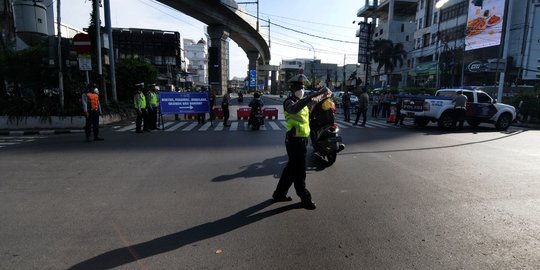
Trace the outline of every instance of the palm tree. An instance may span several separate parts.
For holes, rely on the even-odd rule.
[[[403,67],[403,61],[407,54],[402,43],[395,44],[390,40],[382,39],[374,41],[371,53],[374,62],[378,63],[377,70],[378,73],[381,74],[380,70],[384,67],[384,74],[391,74],[396,66]]]

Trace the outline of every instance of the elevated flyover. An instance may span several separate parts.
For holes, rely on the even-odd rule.
[[[238,6],[236,2],[231,0],[156,0],[208,25],[208,33],[210,37],[209,48],[209,82],[213,90],[223,94],[226,91],[229,71],[227,38],[231,38],[235,42],[243,49],[249,60],[249,69],[257,69],[258,65],[268,65],[271,57],[268,45],[264,39],[249,21],[251,20],[247,15],[238,10]],[[266,75],[265,80],[269,77]]]

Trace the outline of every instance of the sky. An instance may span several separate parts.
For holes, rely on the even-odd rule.
[[[344,64],[355,64],[358,50],[358,40],[355,36],[358,19],[355,13],[365,1],[357,0],[259,0],[260,32],[268,42],[268,32],[270,28],[271,59],[270,64],[279,65],[283,59],[304,58],[310,59],[314,57],[325,63]],[[206,39],[204,24],[155,0],[110,0],[112,27],[156,29],[170,31],[178,31],[182,39],[187,38],[197,41],[202,38]],[[61,17],[62,23],[80,29],[85,28],[89,25],[91,8],[92,4],[90,0],[62,0],[61,5]],[[245,53],[234,41],[230,40],[230,78],[237,77],[245,77],[247,73],[248,60]],[[248,13],[256,17],[257,9],[256,4],[238,4]],[[238,2],[256,2],[243,0]],[[103,8],[101,14],[103,23]],[[271,23],[268,28],[268,19]]]

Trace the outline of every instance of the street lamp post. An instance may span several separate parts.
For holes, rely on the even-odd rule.
[[[440,59],[441,52],[440,51],[441,42],[440,33],[440,28],[441,18],[440,9],[450,0],[440,0],[436,2],[435,7],[439,12],[437,24],[437,40],[436,49],[437,59],[436,80],[436,89],[439,89],[440,87]],[[458,20],[458,18],[455,19]]]
[[[302,40],[300,40],[300,42],[304,43],[312,47],[313,55],[313,59],[311,67],[312,83],[312,88],[315,89],[314,86],[315,80],[314,75],[314,71],[313,67],[315,63],[316,58],[315,54],[315,50],[313,45],[309,43]]]

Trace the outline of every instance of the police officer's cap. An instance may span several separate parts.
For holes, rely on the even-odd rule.
[[[292,83],[305,84],[305,82],[309,82],[308,78],[303,74],[298,74],[294,76],[289,80],[289,83]]]

